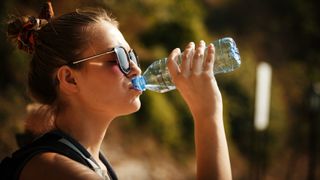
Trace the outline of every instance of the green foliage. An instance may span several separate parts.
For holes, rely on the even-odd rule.
[[[182,139],[181,134],[181,127],[179,127],[179,112],[177,112],[175,108],[167,97],[157,93],[150,92],[146,92],[144,96],[146,96],[142,102],[147,101],[143,106],[145,106],[140,110],[144,112],[143,117],[144,115],[143,123],[148,127],[148,132],[153,134],[164,144],[173,147],[178,146],[181,142]]]
[[[147,47],[151,47],[155,45],[162,45],[166,48],[167,52],[177,47],[181,46],[181,44],[185,44],[189,41],[192,41],[189,39],[195,39],[195,38],[191,29],[190,29],[186,26],[177,22],[166,22],[162,23],[159,23],[154,26],[146,32],[141,35],[141,39],[145,46]]]
[[[245,2],[238,0],[201,1],[191,0],[174,1],[170,0],[136,0],[132,1],[118,0],[111,0],[89,1],[78,0],[76,1],[53,1],[57,15],[82,6],[99,6],[108,9],[120,21],[120,29],[129,43],[138,53],[142,62],[142,67],[146,67],[153,60],[167,56],[173,48],[178,47],[183,48],[188,41],[197,41],[203,39],[209,42],[219,37],[230,36],[234,38],[239,48],[242,59],[241,68],[232,73],[223,75],[216,75],[224,100],[224,116],[229,142],[239,153],[235,159],[241,159],[248,162],[234,164],[248,164],[260,155],[265,164],[266,171],[270,168],[270,174],[279,177],[291,177],[285,174],[286,169],[292,170],[298,179],[304,179],[302,171],[287,166],[289,158],[301,163],[308,154],[309,150],[308,142],[312,125],[310,119],[319,117],[319,110],[316,116],[310,116],[309,93],[310,85],[320,81],[319,23],[315,0],[307,1],[302,0],[268,1],[249,0]],[[192,149],[193,143],[193,123],[191,115],[177,91],[164,94],[159,94],[148,92],[141,96],[142,106],[141,110],[129,118],[137,121],[128,121],[122,128],[126,130],[138,129],[143,133],[153,134],[163,145],[172,149],[174,154],[183,148]],[[23,53],[12,50],[12,46],[6,43],[5,30],[5,25],[1,24],[0,65],[0,116],[1,132],[19,131],[8,121],[19,119],[23,114],[25,104],[29,101],[26,94],[25,81],[29,56]],[[255,89],[255,75],[256,65],[261,61],[266,61],[272,65],[273,71],[269,128],[264,132],[256,132],[253,126]],[[32,12],[38,10],[40,0],[16,1],[1,1],[0,12],[2,19],[7,16],[4,12],[17,8],[19,12]],[[249,172],[244,172],[234,179],[247,179]],[[264,148],[256,149],[256,142],[261,142]],[[272,167],[278,164],[280,171]],[[4,151],[9,149],[5,147],[0,148]],[[320,139],[319,132],[315,138]]]

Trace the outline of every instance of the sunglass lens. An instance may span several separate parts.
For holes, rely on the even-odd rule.
[[[135,64],[139,65],[138,62],[138,58],[135,52],[133,51],[135,50],[130,50],[129,53],[130,58]]]
[[[121,48],[117,48],[116,51],[116,52],[118,59],[119,65],[123,72],[124,71],[126,73],[128,73],[130,71],[130,67],[128,59],[126,53],[125,49]]]

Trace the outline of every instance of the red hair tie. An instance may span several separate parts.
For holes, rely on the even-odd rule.
[[[39,18],[35,18],[34,16],[23,17],[19,20],[22,24],[22,29],[17,38],[18,42],[18,48],[23,50],[31,54],[34,50],[36,39],[35,32],[39,30],[47,24],[50,19],[54,16],[54,12],[52,6],[51,1],[47,1],[49,2],[46,2],[42,5],[41,10],[39,14]]]

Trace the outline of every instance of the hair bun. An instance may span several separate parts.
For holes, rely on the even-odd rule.
[[[23,50],[31,54],[33,52],[35,44],[36,37],[35,36],[35,32],[40,29],[48,23],[47,20],[35,18],[34,16],[23,16],[16,19],[8,25],[8,34],[9,38],[16,40],[17,40],[18,48]]]
[[[8,31],[8,37],[13,40],[17,43],[19,49],[26,51],[26,52],[31,54],[33,53],[36,41],[36,32],[46,25],[48,22],[54,15],[53,9],[50,1],[44,3],[39,14],[39,18],[37,18],[33,16],[25,16],[19,17],[9,23],[7,33]]]

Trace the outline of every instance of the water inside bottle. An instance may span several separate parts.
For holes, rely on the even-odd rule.
[[[171,79],[171,77],[167,67],[167,57],[159,60],[152,63],[146,70],[141,77],[133,78],[132,83],[136,89],[141,90],[149,89],[150,90],[162,93],[175,89],[176,89]],[[235,69],[239,68],[241,63],[240,56],[239,52],[233,39],[231,38],[224,38],[218,40],[212,43],[215,45],[216,51],[215,55],[214,74],[225,73],[233,71]],[[178,56],[177,64],[181,64],[181,56]]]
[[[159,92],[159,93],[163,93],[176,89],[176,87],[174,86],[166,86],[166,87],[159,85],[146,85],[146,88],[152,91]]]

